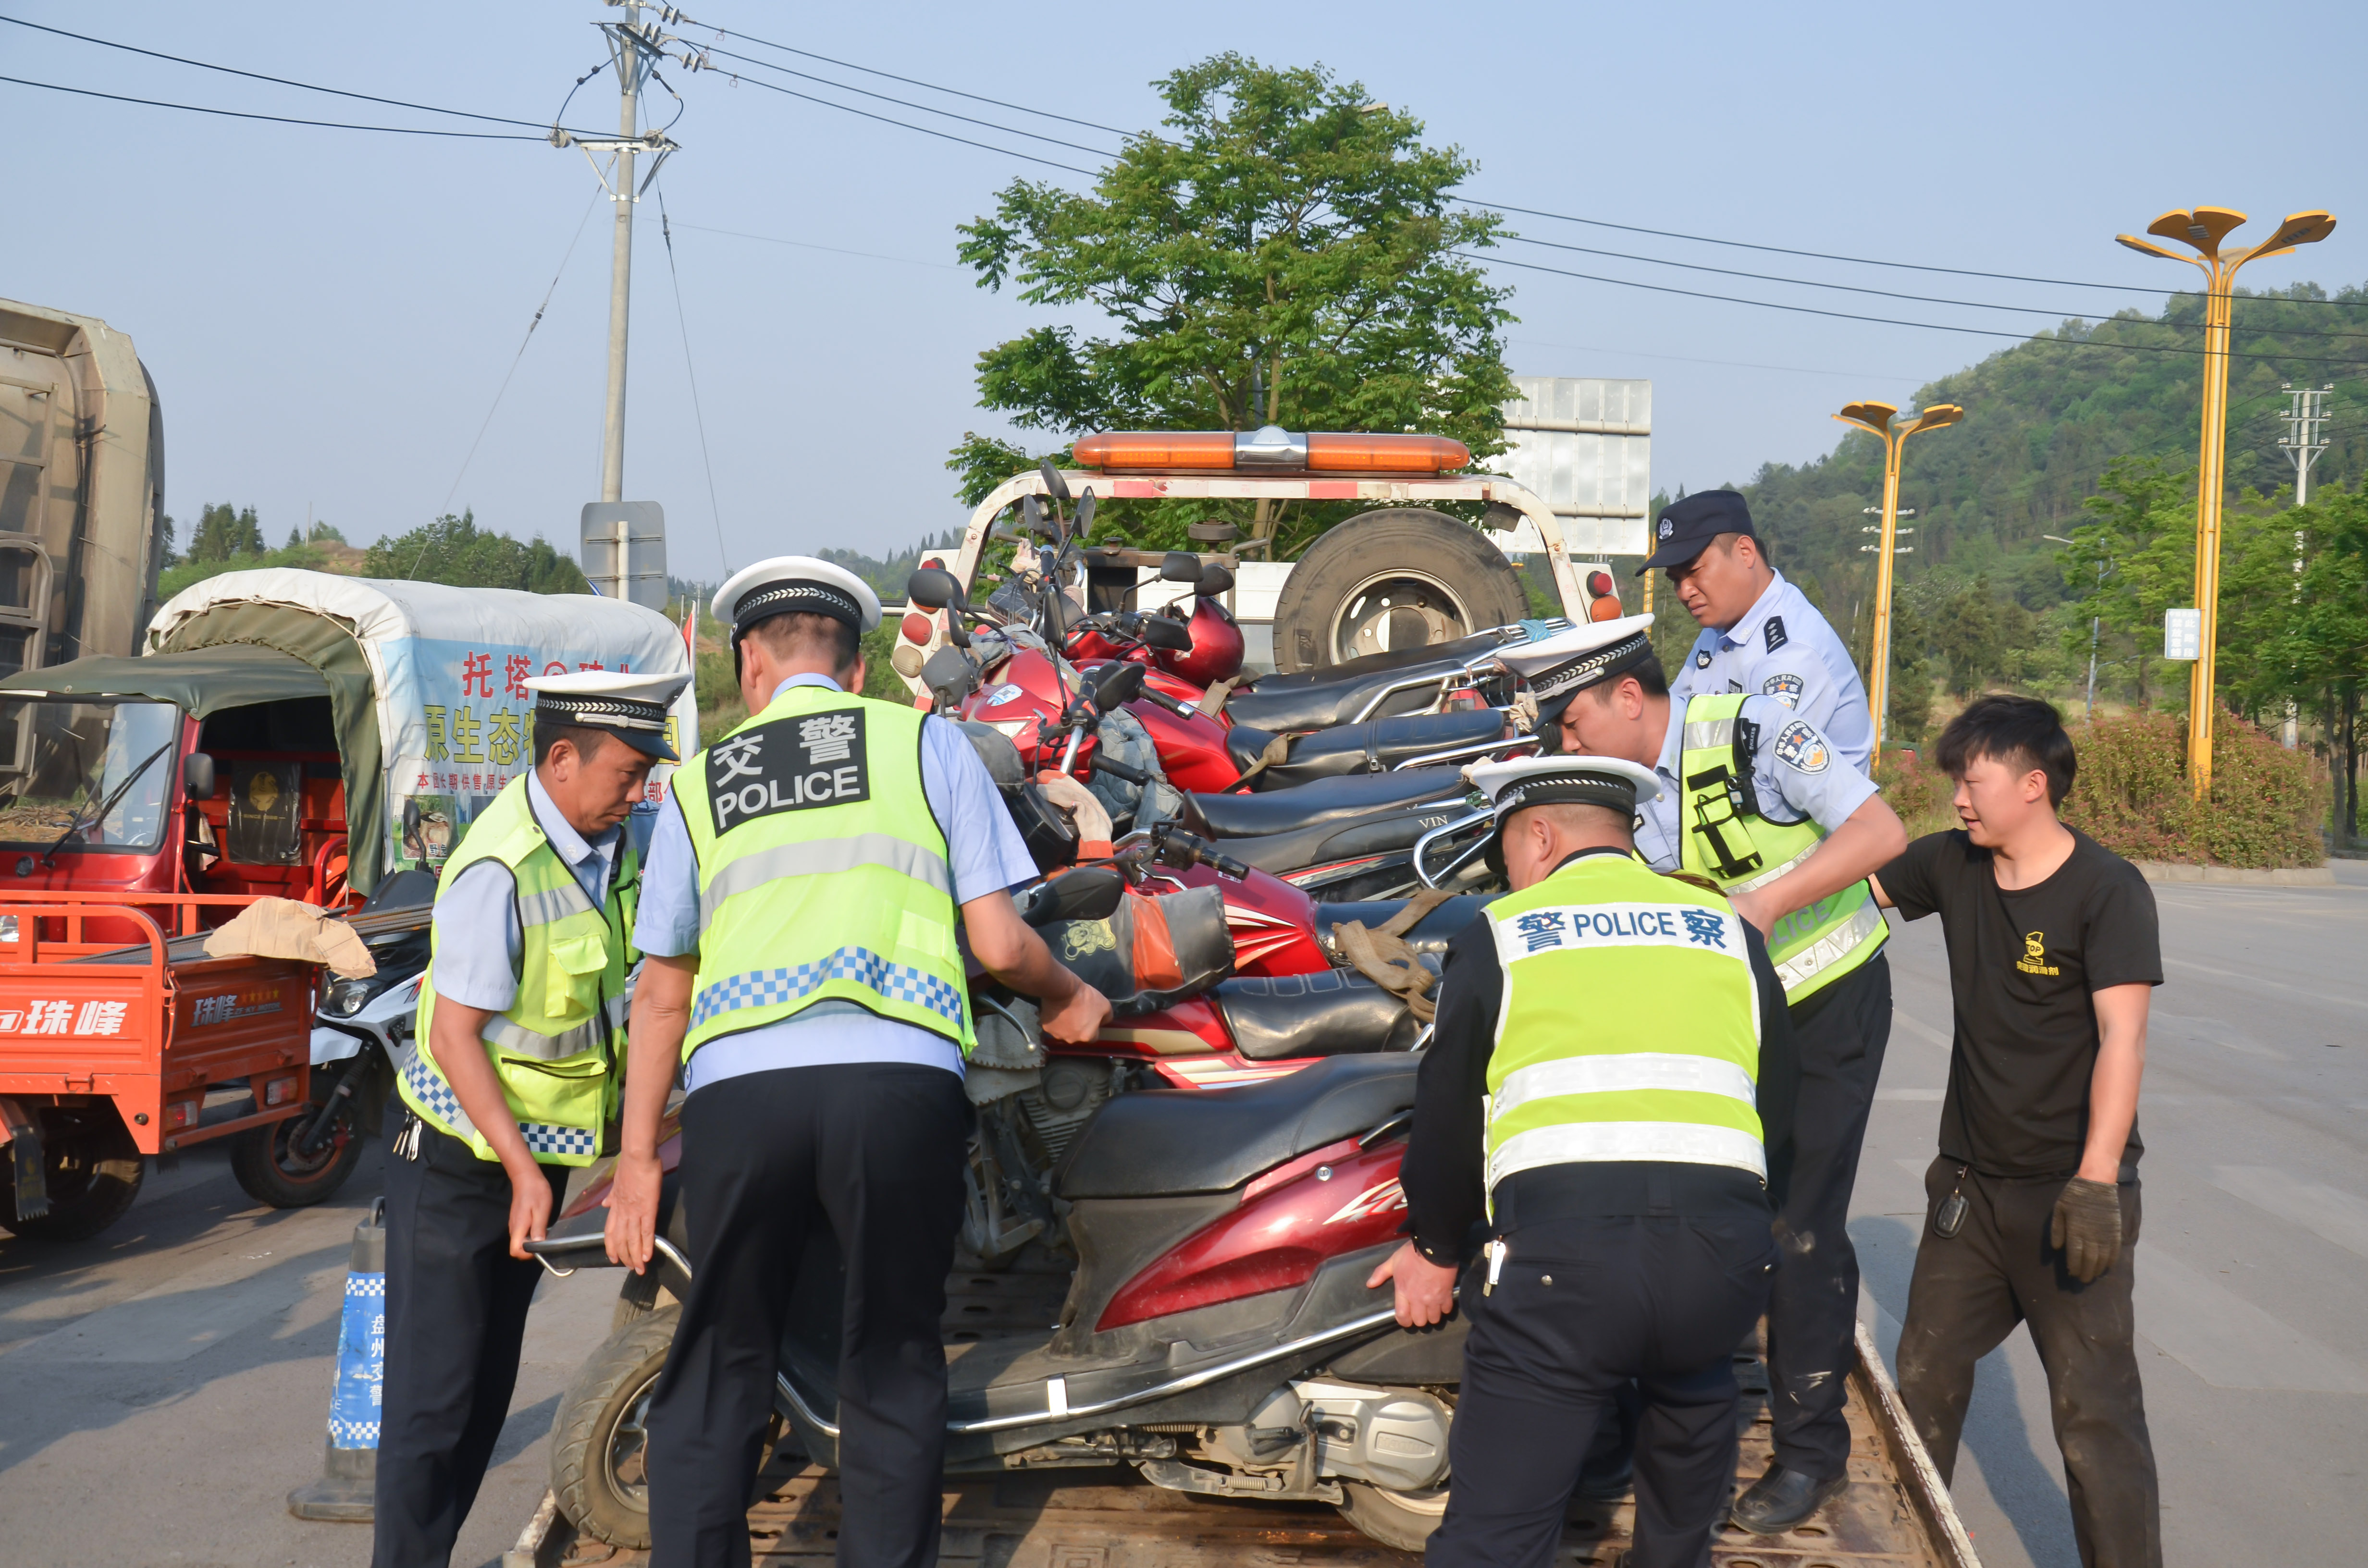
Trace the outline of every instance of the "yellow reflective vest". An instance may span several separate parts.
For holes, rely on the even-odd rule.
[[[1573,860],[1529,889],[1499,899],[1486,910],[1505,980],[1486,1081],[1486,1181],[1491,1194],[1505,1176],[1537,1166],[1582,1162],[1640,1161],[1727,1165],[1767,1176],[1762,1131],[1757,1107],[1759,1037],[1759,998],[1741,919],[1724,897],[1653,871],[1633,858],[1591,854]]]
[[[922,789],[922,712],[814,686],[795,686],[676,773],[674,789],[699,865],[700,942],[684,1060],[711,1040],[783,1020],[825,999],[838,999],[944,1037],[968,1054],[974,1041],[955,927],[957,915],[947,842]]]
[[[1742,693],[1694,696],[1684,708],[1679,769],[1681,868],[1708,876],[1729,892],[1748,891],[1772,882],[1807,858],[1827,835],[1816,823],[1775,824],[1761,816],[1753,792],[1751,758],[1737,742]],[[1783,917],[1769,935],[1768,946],[1789,1004],[1798,1004],[1870,960],[1887,941],[1887,927],[1864,880]]]
[[[512,873],[521,937],[517,993],[510,1009],[487,1020],[482,1037],[527,1146],[540,1163],[585,1166],[597,1159],[618,1107],[617,1044],[623,1033],[626,974],[635,958],[629,940],[638,892],[638,866],[629,840],[620,835],[606,898],[597,907],[552,847],[536,819],[523,775],[507,785],[474,823],[442,870],[445,886],[480,860],[497,860]],[[438,928],[431,936],[431,961],[421,984],[415,1042],[396,1074],[402,1099],[428,1124],[465,1141],[481,1160],[498,1159],[464,1111],[427,1045],[436,1004],[434,954],[444,939]]]

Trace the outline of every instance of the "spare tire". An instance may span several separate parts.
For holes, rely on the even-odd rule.
[[[1272,627],[1273,657],[1278,674],[1297,674],[1368,654],[1452,642],[1479,631],[1512,623],[1528,612],[1522,579],[1499,550],[1476,527],[1425,508],[1392,507],[1361,514],[1331,528],[1311,546],[1293,567],[1279,597]]]

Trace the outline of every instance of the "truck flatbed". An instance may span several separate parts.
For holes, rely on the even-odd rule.
[[[1422,1558],[1376,1544],[1326,1505],[1211,1497],[1163,1489],[1121,1466],[948,1478],[942,1561],[1005,1568],[1225,1568],[1237,1564],[1334,1564],[1340,1568],[1413,1568]],[[1971,1545],[1906,1422],[1871,1341],[1861,1329],[1861,1364],[1851,1374],[1848,1413],[1852,1433],[1850,1488],[1813,1521],[1780,1538],[1759,1538],[1728,1526],[1713,1547],[1713,1562],[1733,1568],[1979,1568]],[[840,1512],[836,1476],[787,1454],[768,1468],[748,1518],[753,1560],[768,1568],[820,1568],[833,1561]],[[638,1568],[649,1557],[577,1536],[548,1498],[506,1560],[504,1568]],[[1632,1541],[1634,1503],[1574,1504],[1566,1517],[1563,1562],[1609,1568]],[[1736,1359],[1742,1387],[1738,1486],[1757,1478],[1770,1460],[1766,1369],[1748,1346]],[[948,1324],[958,1323],[966,1302],[949,1302]]]

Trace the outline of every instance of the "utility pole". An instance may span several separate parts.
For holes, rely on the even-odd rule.
[[[620,132],[610,192],[615,209],[612,256],[612,280],[608,347],[608,386],[604,425],[601,501],[612,504],[623,500],[622,472],[625,417],[632,215],[637,198],[633,178],[639,88],[648,65],[638,33],[640,0],[624,0],[625,21],[621,28],[607,28],[620,89]]]
[[[2330,444],[2318,432],[2326,418],[2324,409],[2326,395],[2333,390],[2331,382],[2317,390],[2294,388],[2290,382],[2282,384],[2290,398],[2290,409],[2283,417],[2289,432],[2278,443],[2287,453],[2295,472],[2294,506],[2307,506],[2310,468]],[[2298,709],[2294,699],[2288,699],[2282,727],[2282,744],[2285,749],[2294,749],[2298,744]],[[2301,574],[2304,569],[2305,536],[2303,529],[2294,530],[2294,597],[2299,600]]]

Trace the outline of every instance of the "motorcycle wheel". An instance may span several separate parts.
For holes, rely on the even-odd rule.
[[[239,1133],[232,1142],[231,1169],[241,1188],[259,1201],[277,1209],[300,1208],[320,1203],[339,1190],[359,1163],[365,1143],[357,1123],[357,1096],[348,1096],[332,1122],[328,1141],[309,1156],[300,1155],[293,1145],[297,1132],[312,1119],[309,1112]]]
[[[1420,1492],[1398,1492],[1359,1482],[1343,1482],[1344,1499],[1338,1510],[1362,1534],[1382,1544],[1403,1551],[1422,1552],[1442,1519],[1450,1490],[1446,1484]]]
[[[552,1486],[561,1512],[581,1531],[621,1550],[646,1551],[651,1543],[646,1467],[648,1408],[679,1322],[681,1305],[671,1304],[624,1322],[588,1358],[561,1399],[552,1425]],[[783,1428],[778,1414],[768,1425],[759,1455],[758,1474],[771,1462]]]
[[[108,1109],[108,1127],[46,1140],[44,1177],[50,1204],[47,1213],[38,1218],[20,1218],[16,1214],[12,1151],[0,1147],[0,1223],[25,1239],[51,1242],[79,1242],[99,1233],[121,1218],[136,1198],[147,1168],[128,1131]]]
[[[560,1401],[554,1415],[552,1442],[552,1486],[561,1511],[581,1530],[621,1550],[646,1550],[651,1544],[645,1460],[645,1421],[650,1400],[672,1342],[681,1310],[677,1305],[636,1318],[618,1328],[586,1360]]]

